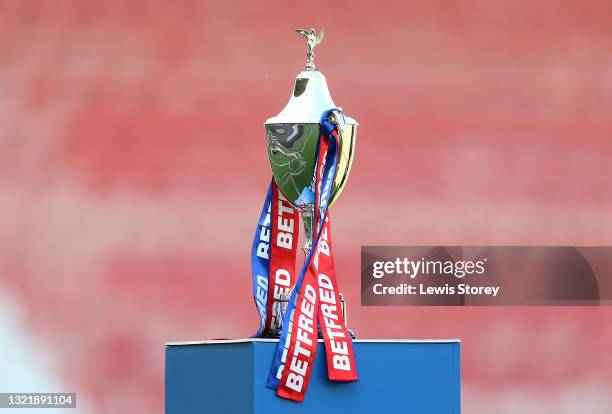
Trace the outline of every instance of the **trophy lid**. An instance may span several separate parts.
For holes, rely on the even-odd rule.
[[[336,106],[330,95],[325,76],[319,71],[315,71],[314,56],[314,48],[323,40],[324,29],[317,36],[313,28],[307,30],[301,29],[296,30],[300,35],[308,39],[307,50],[307,60],[306,69],[297,75],[292,95],[288,103],[282,111],[274,117],[268,119],[264,124],[299,123],[319,123],[321,114],[328,109],[335,109]],[[357,124],[353,119],[346,117],[344,121],[347,124]]]
[[[331,98],[325,77],[321,72],[313,70],[307,70],[299,73],[296,79],[293,92],[288,103],[282,111],[274,117],[268,119],[264,124],[295,123],[319,123],[322,113],[326,110],[337,107]]]

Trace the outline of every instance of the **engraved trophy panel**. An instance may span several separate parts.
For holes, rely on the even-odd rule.
[[[265,124],[268,150],[268,156],[273,176],[280,190],[290,203],[295,204],[306,188],[310,187],[314,170],[314,162],[319,134],[319,124],[283,123]]]

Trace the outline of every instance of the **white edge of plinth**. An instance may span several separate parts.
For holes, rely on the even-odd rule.
[[[208,340],[188,341],[166,342],[165,346],[205,345],[223,344],[234,343],[261,342],[278,342],[278,339],[264,338],[244,338],[242,339],[228,339]],[[361,343],[461,343],[460,339],[355,339],[354,342]],[[323,342],[323,339],[318,339],[318,342]]]

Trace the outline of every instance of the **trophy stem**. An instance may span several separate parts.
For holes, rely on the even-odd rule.
[[[302,250],[305,255],[305,261],[312,250],[313,242],[313,231],[314,209],[314,204],[307,204],[304,209],[302,213],[302,219],[305,235],[305,241]]]

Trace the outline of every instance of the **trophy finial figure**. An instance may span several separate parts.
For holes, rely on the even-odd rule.
[[[307,39],[307,46],[306,50],[307,54],[307,59],[306,70],[315,70],[314,57],[314,49],[316,45],[320,44],[326,31],[322,28],[317,36],[316,32],[314,28],[310,28],[308,29],[296,29],[296,32],[301,36]]]

